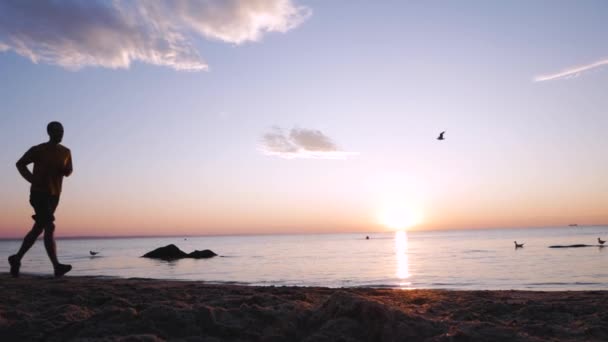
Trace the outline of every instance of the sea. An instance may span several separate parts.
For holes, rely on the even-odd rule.
[[[488,290],[608,290],[608,248],[597,247],[597,237],[608,239],[608,226],[578,227],[426,231],[403,231],[380,233],[281,235],[146,237],[128,238],[80,238],[58,239],[57,245],[60,262],[72,264],[74,269],[68,275],[119,278],[144,278],[203,281],[209,283],[272,286],[366,287],[412,289]],[[196,250],[210,249],[219,255],[209,259],[184,259],[168,262],[140,257],[147,252],[172,243],[187,253]],[[44,249],[43,241],[39,240],[22,260],[22,274],[52,276],[52,268]],[[0,245],[0,272],[9,273],[7,257],[18,250],[21,240],[1,240]],[[585,244],[593,246],[580,248],[548,248],[553,245],[568,245]],[[514,241],[525,244],[523,248],[515,248]],[[97,256],[91,256],[90,251],[98,252]]]

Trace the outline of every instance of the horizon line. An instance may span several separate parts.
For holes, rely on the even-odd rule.
[[[168,238],[209,237],[238,237],[280,235],[325,235],[348,234],[382,234],[393,233],[398,231],[415,232],[455,231],[478,230],[536,229],[575,228],[606,227],[608,224],[577,224],[577,226],[562,225],[522,226],[498,227],[483,227],[461,228],[447,228],[425,229],[394,229],[382,231],[359,231],[337,232],[295,232],[291,233],[287,232],[283,233],[279,232],[275,233],[247,233],[225,234],[189,234],[177,235],[173,234],[161,235],[110,235],[106,236],[96,235],[78,235],[56,236],[57,240],[99,239],[117,239],[140,238]],[[0,237],[0,241],[22,240],[24,236],[16,236],[14,237]]]

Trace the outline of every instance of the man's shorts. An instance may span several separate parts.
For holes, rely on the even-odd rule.
[[[59,196],[55,196],[48,193],[40,192],[36,192],[32,191],[30,194],[30,203],[34,209],[35,213],[32,217],[36,222],[37,224],[44,225],[54,222],[55,218],[54,213],[57,207],[59,200]]]

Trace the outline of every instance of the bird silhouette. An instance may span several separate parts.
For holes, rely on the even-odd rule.
[[[441,132],[439,136],[438,135],[437,140],[444,140],[444,136],[445,132],[446,131]]]
[[[602,245],[606,242],[605,240],[601,240],[598,236],[598,243]]]
[[[514,240],[515,248],[523,248],[524,244],[524,243],[519,244],[515,241]]]
[[[100,252],[89,251],[91,252],[89,252],[91,256],[94,256],[98,254]]]

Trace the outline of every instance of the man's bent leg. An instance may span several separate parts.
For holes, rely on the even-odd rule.
[[[54,239],[54,233],[55,227],[54,223],[50,223],[45,227],[44,232],[44,243],[47,254],[49,258],[52,263],[55,269],[59,264],[56,253],[56,245]]]
[[[39,235],[43,232],[43,228],[37,223],[35,223],[31,230],[26,235],[19,250],[17,254],[13,255],[8,258],[10,266],[10,271],[12,276],[16,277],[19,275],[20,263],[21,260],[27,251],[32,247]]]
[[[36,241],[39,236],[43,231],[43,227],[37,223],[35,223],[32,228],[24,238],[23,242],[19,250],[16,255],[17,256],[19,260],[21,260],[25,254],[33,245]]]
[[[56,246],[54,238],[54,233],[55,227],[54,223],[50,223],[45,229],[44,240],[46,250],[49,257],[53,265],[54,269],[54,273],[56,277],[61,277],[72,269],[72,265],[63,264],[59,263],[56,252]]]

